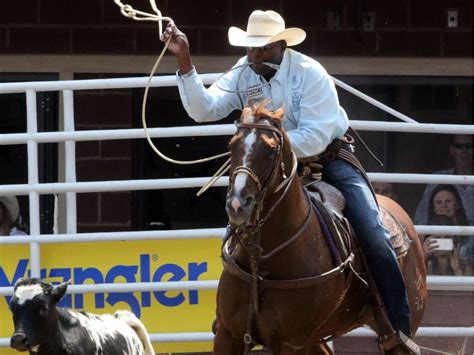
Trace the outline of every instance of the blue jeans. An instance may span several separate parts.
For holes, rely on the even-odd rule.
[[[399,330],[409,336],[411,332],[410,327],[410,311],[404,279],[397,261],[395,252],[391,243],[389,234],[382,224],[377,204],[367,183],[360,171],[346,161],[339,159],[335,159],[324,166],[323,173],[323,180],[338,188],[346,198],[346,206],[344,212],[356,233],[358,242],[364,254],[373,279],[381,295],[390,320],[395,330]]]

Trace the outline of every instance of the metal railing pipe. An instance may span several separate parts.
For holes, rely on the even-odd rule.
[[[42,132],[34,134],[20,133],[0,134],[0,145],[17,144],[23,144],[32,139],[40,143],[45,143],[71,141],[77,142],[82,141],[112,140],[131,139],[141,139],[147,137],[143,128],[138,128],[134,129],[114,129],[92,130],[69,132]],[[163,128],[148,128],[149,135],[153,138],[188,137],[232,135],[235,131],[236,125],[226,124],[220,125],[198,126],[169,127]]]
[[[114,129],[75,131],[53,132],[21,133],[9,133],[0,135],[0,145],[21,144],[25,144],[28,140],[33,140],[39,143],[49,143],[71,141],[77,142],[82,141],[110,140],[133,139],[142,139],[146,137],[145,132],[142,128],[136,128],[134,129]],[[415,124],[395,122],[361,121],[351,121],[351,126],[357,130],[370,131],[381,131],[423,133],[450,134],[474,134],[474,125],[436,124]],[[156,138],[187,137],[232,135],[235,131],[236,127],[232,124],[215,124],[213,125],[154,128],[148,128],[149,137]]]
[[[38,160],[38,143],[32,140],[27,141],[28,163],[28,181],[29,185],[35,185],[39,183]],[[29,220],[30,230],[32,234],[40,234],[40,213],[39,192],[30,190],[25,192],[27,192],[29,196]],[[33,90],[27,90],[26,93],[27,129],[28,134],[32,134],[37,132],[37,105],[36,92]],[[31,273],[32,277],[40,277],[40,247],[38,243],[30,243],[30,255]]]
[[[67,292],[71,294],[94,293],[107,293],[136,292],[159,291],[193,290],[196,289],[216,289],[218,285],[218,280],[202,280],[198,281],[178,281],[156,282],[115,283],[89,284],[75,284],[68,286]],[[453,288],[459,288],[459,291],[474,291],[474,277],[468,276],[457,277],[445,276],[428,276],[427,279],[429,288],[434,287],[438,290],[453,290]],[[0,296],[9,296],[13,294],[13,286],[8,286],[4,287],[0,287]]]
[[[12,236],[8,238],[0,238],[0,245],[15,245],[28,244],[32,242],[43,244],[66,243],[101,242],[131,241],[158,240],[200,239],[213,238],[222,238],[226,228],[204,228],[202,229],[189,229],[150,231],[133,231],[111,232],[84,233],[74,234],[52,234],[30,235],[26,238],[23,236]]]
[[[25,195],[32,191],[42,194],[47,194],[73,192],[79,193],[125,191],[160,189],[191,188],[200,187],[209,181],[209,177],[196,177],[194,178],[158,179],[142,180],[124,180],[96,181],[69,183],[52,183],[0,185],[0,194],[7,195]],[[441,175],[423,174],[402,174],[380,173],[367,173],[372,181],[382,181],[402,183],[414,183],[418,184],[427,183],[431,184],[442,183],[446,183],[468,185],[474,183],[474,176]],[[228,177],[220,177],[213,186],[219,187],[228,186]]]
[[[167,189],[193,188],[201,187],[210,180],[206,177],[200,178],[188,178],[166,179],[134,180],[120,180],[70,183],[54,183],[32,184],[6,185],[0,185],[0,194],[7,195],[26,195],[30,190],[41,194],[50,194],[72,192],[82,193],[97,192],[131,191],[138,190]],[[228,186],[228,177],[222,177],[217,180],[213,186]]]
[[[76,147],[74,141],[65,141],[65,148],[64,160],[65,172],[65,179],[66,183],[76,183]],[[63,90],[64,131],[73,133],[75,131],[74,108],[74,95],[72,90]],[[77,233],[77,211],[76,192],[66,192],[66,229],[67,233]]]
[[[419,174],[397,173],[368,173],[370,180],[374,182],[383,182],[402,183],[425,184],[446,184],[469,185],[474,185],[474,175],[455,175],[433,174]]]
[[[43,244],[66,243],[101,242],[130,241],[157,240],[199,239],[208,238],[221,238],[225,231],[225,228],[203,228],[201,229],[188,229],[149,231],[130,231],[108,232],[85,233],[71,234],[52,234],[30,235],[26,238],[23,236],[11,236],[8,238],[0,238],[0,245],[17,245],[33,243]],[[442,235],[453,235],[458,236],[460,235],[468,237],[474,235],[474,227],[448,226],[429,226],[421,225],[415,227],[419,234]]]

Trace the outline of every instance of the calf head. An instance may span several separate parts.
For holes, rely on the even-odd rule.
[[[57,329],[58,316],[56,305],[65,294],[67,287],[70,281],[64,282],[57,286],[42,282],[40,279],[34,278],[30,279],[21,279],[14,285],[14,293],[10,303],[10,308],[12,313],[15,330],[11,338],[11,347],[19,351],[27,351],[47,341],[48,334]]]

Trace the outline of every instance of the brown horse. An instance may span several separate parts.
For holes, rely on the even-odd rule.
[[[231,158],[230,180],[226,207],[230,224],[237,230],[223,247],[224,269],[220,278],[217,297],[217,313],[213,328],[215,333],[214,344],[214,354],[245,354],[258,343],[278,354],[323,354],[332,353],[326,343],[329,338],[339,336],[365,324],[370,326],[377,332],[366,285],[354,274],[363,271],[362,261],[357,251],[338,265],[334,263],[327,242],[323,237],[322,228],[296,173],[296,161],[287,137],[281,126],[283,109],[272,112],[265,109],[264,104],[259,104],[251,108],[245,108],[235,134],[230,142]],[[404,227],[412,242],[406,254],[399,260],[406,282],[411,308],[413,335],[420,324],[427,295],[425,266],[421,245],[410,218],[395,201],[380,197],[379,203],[390,211]]]

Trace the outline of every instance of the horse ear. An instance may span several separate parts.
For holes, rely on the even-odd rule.
[[[53,288],[52,295],[54,299],[55,303],[59,302],[61,298],[65,295],[68,285],[71,284],[71,280],[69,278],[69,280],[64,282]]]
[[[240,122],[243,123],[248,116],[252,115],[253,111],[250,107],[245,107],[242,111]]]

